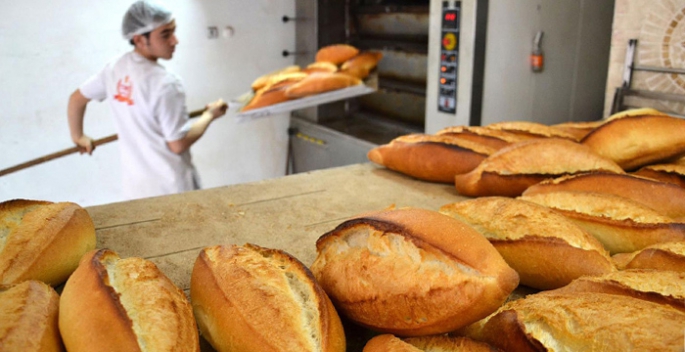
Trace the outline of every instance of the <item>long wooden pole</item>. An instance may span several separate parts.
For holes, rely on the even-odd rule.
[[[75,146],[70,148],[66,149],[40,157],[2,170],[0,170],[0,177],[37,165],[68,155],[79,152],[79,146]],[[109,136],[92,141],[95,147],[109,143],[117,140],[118,138],[117,133]],[[191,111],[188,117],[193,118],[199,116],[206,110],[204,108],[199,110]]]

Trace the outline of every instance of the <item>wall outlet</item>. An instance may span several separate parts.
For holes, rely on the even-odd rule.
[[[207,29],[207,38],[210,39],[217,39],[219,36],[219,30],[217,26],[209,26]]]

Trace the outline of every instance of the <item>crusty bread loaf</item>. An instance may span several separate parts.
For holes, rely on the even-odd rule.
[[[657,180],[663,182],[665,182],[679,186],[681,188],[685,188],[685,165],[671,164],[658,164],[645,166],[632,174]]]
[[[291,65],[286,67],[285,67],[263,75],[254,80],[251,86],[254,92],[256,92],[261,89],[265,87],[275,77],[281,74],[291,73],[301,71],[300,66],[296,65]]]
[[[473,197],[484,196],[507,196],[512,197],[520,195],[527,188],[548,178],[555,178],[563,175],[580,173],[595,170],[600,170],[619,173],[624,171],[613,162],[597,155],[588,148],[572,141],[554,138],[540,138],[531,140],[519,142],[503,148],[494,153],[481,162],[476,168],[467,173],[455,176],[454,180],[456,189],[460,194]]]
[[[100,249],[87,253],[82,259],[79,266],[66,283],[60,300],[59,327],[66,348],[69,352],[92,351],[199,351],[199,339],[196,324],[193,318],[192,309],[183,292],[178,288],[151,262],[141,258],[134,257],[122,259],[112,250]]]
[[[259,108],[265,107],[284,102],[290,100],[285,93],[289,85],[283,86],[273,88],[260,90],[254,96],[246,105],[242,107],[241,112],[244,112]]]
[[[534,138],[550,138],[552,137],[578,141],[574,135],[561,129],[539,123],[527,121],[504,121],[490,124],[484,127],[497,130],[505,131],[527,137]]]
[[[631,253],[621,253],[613,256],[616,266],[620,269],[649,269],[671,271],[685,273],[685,242],[681,241],[679,242],[665,242],[649,246],[639,251]]]
[[[340,68],[342,73],[344,72],[360,79],[364,79],[369,75],[370,71],[374,69],[382,58],[383,54],[380,52],[367,51],[359,54],[343,63]]]
[[[321,62],[315,62],[310,64],[304,69],[302,71],[308,74],[314,73],[317,72],[326,72],[330,73],[339,71],[338,70],[338,66],[332,63],[323,61]]]
[[[66,202],[56,203],[20,199],[0,202],[0,284],[8,285],[28,280],[39,280],[54,286],[63,283],[76,268],[81,257],[87,252],[95,248],[96,240],[94,225],[87,211],[75,203]]]
[[[551,292],[544,292],[508,303],[484,322],[481,330],[471,335],[474,339],[480,340],[506,351],[680,351],[683,346],[685,319],[685,314],[669,306],[625,296],[601,293],[585,293],[559,294]]]
[[[577,122],[569,122],[551,125],[551,127],[557,130],[560,130],[570,135],[574,136],[575,140],[579,141],[583,138],[593,130],[605,122],[600,120],[601,121]]]
[[[645,165],[651,164],[680,155],[685,153],[685,120],[664,115],[654,116],[631,116],[615,119],[607,122],[593,131],[583,138],[582,143],[590,148],[600,155],[613,160],[625,170],[633,170]]]
[[[218,351],[299,351],[342,352],[346,349],[345,336],[340,319],[328,297],[314,279],[309,270],[299,261],[283,251],[247,244],[243,246],[216,246],[204,248],[194,264],[191,281],[191,299],[198,324],[203,335]]]
[[[614,113],[604,120],[602,121],[606,122],[626,117],[643,116],[650,116],[667,115],[657,110],[652,108],[636,108],[634,109],[630,109]]]
[[[455,175],[467,172],[473,169],[489,155],[494,153],[497,149],[474,142],[446,135],[435,135],[413,134],[398,137],[388,144],[373,148],[367,154],[368,159],[377,164],[382,165],[390,169],[422,180],[435,182],[452,183]]]
[[[445,135],[468,140],[497,149],[498,150],[513,143],[519,142],[531,138],[524,137],[508,132],[477,126],[453,126],[442,129],[435,134],[438,135]]]
[[[497,309],[518,284],[519,278],[484,237],[466,224],[437,212],[414,207],[370,213],[344,222],[317,240],[317,256],[310,269],[341,313],[357,323],[377,331],[391,333],[401,336],[416,336],[445,333],[483,318]]]
[[[522,199],[550,207],[566,216],[598,239],[611,254],[633,252],[653,244],[665,242],[685,240],[685,224],[677,222],[670,218],[659,214],[654,210],[642,204],[626,198],[610,194],[587,192],[560,191],[526,195]]]
[[[660,304],[669,305],[685,313],[685,272],[666,271],[639,269],[614,272],[599,276],[578,278],[566,286],[549,292],[568,294],[572,294],[580,292],[596,292],[628,296]]]
[[[464,337],[453,337],[437,335],[429,336],[413,337],[402,339],[390,334],[382,334],[375,337],[368,341],[364,347],[363,352],[456,352],[497,352],[499,350],[485,343],[480,342]]]
[[[590,172],[576,175],[564,176],[556,179],[546,180],[527,189],[522,195],[528,195],[560,191],[580,191],[612,194],[628,198],[643,204],[655,210],[659,213],[675,219],[685,220],[685,189],[676,186],[671,184],[632,175],[601,172]]]
[[[58,318],[59,296],[53,288],[42,282],[34,280],[28,280],[14,286],[0,287],[0,351],[43,352],[64,351],[58,328]]]
[[[315,62],[329,62],[334,64],[339,65],[359,54],[359,50],[355,47],[351,45],[345,44],[336,44],[323,47],[318,50],[315,56]]]
[[[285,93],[288,98],[299,98],[345,88],[357,85],[362,84],[361,80],[355,77],[342,73],[335,72],[333,73],[320,72],[310,74],[304,79],[288,87]]]
[[[538,289],[551,289],[560,287],[583,275],[601,275],[615,270],[609,254],[596,239],[562,215],[546,207],[525,201],[501,197],[485,197],[449,204],[441,207],[440,212],[467,223],[486,237],[498,251],[504,259],[519,275],[521,284]]]

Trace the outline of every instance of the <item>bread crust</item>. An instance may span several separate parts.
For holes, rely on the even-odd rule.
[[[340,68],[342,73],[344,72],[360,79],[366,78],[373,69],[377,66],[378,62],[383,58],[383,54],[380,52],[367,51],[369,52],[363,52],[348,60],[343,63]]]
[[[203,335],[218,351],[311,351],[338,352],[345,351],[345,337],[341,322],[331,302],[305,266],[296,259],[283,251],[247,244],[241,247],[235,245],[207,247],[199,255],[194,266],[191,281],[191,298],[196,318]]]
[[[301,71],[300,66],[296,65],[292,65],[270,72],[261,76],[254,80],[250,87],[256,92],[261,89],[268,85],[271,79],[276,76],[282,74],[291,73]]]
[[[577,122],[570,122],[557,124],[550,126],[556,129],[563,131],[575,137],[576,140],[579,141],[596,128],[602,125],[605,122],[600,120],[601,121]]]
[[[616,351],[677,350],[682,348],[685,319],[685,314],[669,306],[625,296],[601,293],[588,293],[560,294],[549,291],[510,302],[488,319],[483,328],[477,335],[481,340],[506,351],[580,350],[585,351]]]
[[[241,110],[243,112],[249,111],[255,109],[264,107],[269,106],[280,103],[290,100],[290,98],[286,96],[285,92],[290,85],[295,83],[290,83],[287,85],[282,85],[261,91],[260,91],[251,99],[249,103],[244,106]]]
[[[376,336],[367,342],[362,352],[385,352],[389,351],[396,352],[419,352],[423,351],[430,352],[457,352],[461,351],[468,352],[497,352],[499,350],[485,343],[475,341],[469,338],[463,337],[453,337],[437,335],[429,336],[413,337],[402,339],[390,334],[384,334]]]
[[[623,269],[650,269],[668,271],[673,271],[685,273],[685,242],[669,242],[661,243],[649,246],[637,252],[616,254],[613,258],[618,268]]]
[[[29,280],[13,286],[0,287],[0,338],[0,349],[5,351],[40,352],[64,351],[58,328],[58,318],[59,296],[53,288],[42,282],[35,280]]]
[[[619,173],[623,173],[622,169],[615,163],[597,155],[588,148],[568,140],[553,138],[541,138],[515,143],[499,150],[486,158],[474,169],[467,173],[455,176],[454,180],[456,191],[463,195],[472,197],[491,196],[518,196],[527,188],[548,178],[554,178],[565,175],[597,170]]]
[[[347,44],[335,44],[320,48],[317,52],[315,56],[315,62],[329,62],[334,64],[339,65],[359,54],[359,50],[355,47]]]
[[[633,175],[601,172],[589,172],[581,174],[566,176],[551,180],[546,180],[530,187],[524,191],[523,195],[530,195],[561,191],[580,191],[611,194],[631,199],[647,206],[666,216],[676,219],[685,219],[685,189],[676,186],[671,184]]]
[[[445,135],[458,138],[472,141],[479,144],[484,145],[497,150],[509,145],[527,139],[514,134],[504,131],[495,130],[477,126],[468,127],[464,126],[455,126],[446,128],[437,132],[436,135]]]
[[[63,283],[76,268],[81,257],[87,252],[95,248],[96,239],[94,225],[87,211],[75,203],[66,202],[58,203],[19,199],[0,202],[0,284],[9,285],[28,280],[39,280],[54,286]]]
[[[347,74],[336,72],[331,73],[321,72],[313,73],[302,80],[290,86],[286,89],[285,94],[288,98],[300,98],[312,95],[345,88],[357,85],[362,84],[362,80]]]
[[[507,262],[519,275],[521,284],[542,290],[559,288],[584,275],[602,275],[616,270],[608,253],[596,239],[566,218],[549,208],[526,201],[500,197],[485,197],[445,205],[439,209],[441,213],[451,216],[468,224],[481,233],[489,240]]]
[[[644,177],[675,185],[685,189],[685,165],[669,164],[658,164],[656,165],[652,165],[644,166],[632,174],[634,175]]]
[[[76,352],[97,350],[110,351],[151,351],[155,350],[178,351],[199,351],[199,339],[191,308],[182,291],[173,285],[169,279],[152,263],[141,258],[133,258],[121,259],[115,252],[105,249],[90,251],[82,259],[80,265],[65,285],[60,302],[59,328],[67,350]],[[141,349],[141,344],[148,347]]]
[[[549,126],[539,123],[527,121],[506,121],[504,122],[500,122],[487,125],[486,128],[504,131],[531,138],[560,138],[569,140],[578,141],[574,135],[563,130],[552,126]]]
[[[452,183],[456,174],[467,172],[474,168],[491,153],[496,152],[494,148],[480,145],[474,142],[448,136],[437,136],[417,134],[399,137],[387,144],[372,149],[367,153],[368,160],[393,170],[426,181],[448,183]]]
[[[581,142],[599,154],[614,161],[626,171],[634,170],[640,167],[677,156],[685,153],[685,138],[681,138],[685,133],[685,122],[681,119],[664,115],[629,116],[612,120],[607,122],[587,135]]]
[[[341,313],[357,323],[375,330],[403,336],[416,336],[442,333],[454,330],[486,316],[499,307],[518,284],[518,277],[486,239],[464,223],[434,211],[411,208],[370,213],[347,221],[317,239],[317,256],[311,268],[315,276]]]
[[[670,218],[661,215],[652,209],[629,199],[609,194],[586,192],[559,191],[555,192],[527,195],[520,198],[550,207],[567,217],[598,239],[611,254],[633,252],[657,243],[685,240],[685,224],[677,222]]]

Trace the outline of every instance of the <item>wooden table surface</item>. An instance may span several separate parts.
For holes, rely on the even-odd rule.
[[[192,267],[201,249],[211,245],[252,243],[265,247],[283,250],[310,267],[316,256],[316,239],[350,217],[363,212],[383,209],[393,205],[399,207],[418,207],[436,210],[442,205],[465,199],[457,194],[453,185],[422,182],[368,163],[293,175],[275,179],[196,191],[173,195],[95,206],[87,208],[95,224],[97,237],[97,248],[109,248],[123,257],[140,256],[155,263],[174,283],[188,294]],[[348,339],[348,351],[360,351],[369,335],[346,322],[345,326]],[[203,341],[202,351],[212,351],[210,347]]]

